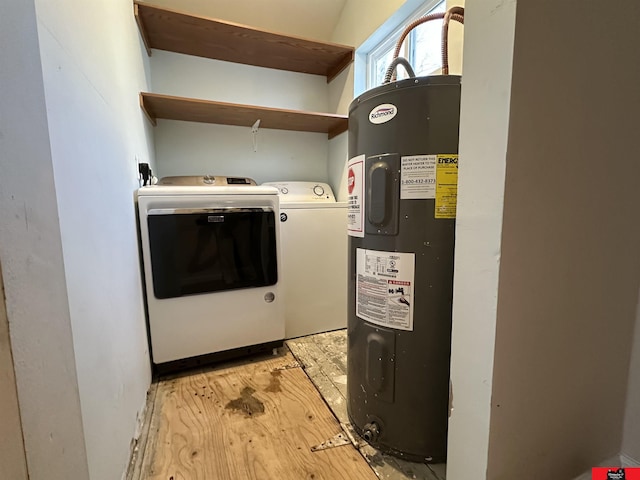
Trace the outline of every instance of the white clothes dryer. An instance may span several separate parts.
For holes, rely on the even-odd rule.
[[[282,254],[281,262],[285,303],[284,310],[286,339],[344,328],[347,324],[347,218],[346,203],[336,201],[331,188],[328,184],[319,182],[284,182],[266,182],[262,185],[279,188],[280,196],[280,223]]]
[[[161,370],[174,369],[273,348],[282,344],[284,333],[283,301],[280,297],[281,281],[278,190],[272,187],[256,185],[251,179],[205,176],[182,181],[173,178],[165,184],[143,187],[138,191],[137,198],[150,339],[153,363]]]

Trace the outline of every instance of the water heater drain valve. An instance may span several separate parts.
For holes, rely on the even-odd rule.
[[[364,425],[363,434],[363,438],[368,442],[376,442],[380,432],[378,424],[375,422],[371,422]]]

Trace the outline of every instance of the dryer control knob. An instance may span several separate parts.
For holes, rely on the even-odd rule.
[[[205,175],[203,178],[203,182],[206,184],[214,184],[215,182],[215,177],[211,175]]]
[[[315,195],[320,196],[324,195],[325,192],[323,187],[321,185],[317,185],[313,187],[313,191]]]
[[[289,192],[287,187],[282,187],[280,190],[281,193],[284,194],[288,194],[288,192]]]

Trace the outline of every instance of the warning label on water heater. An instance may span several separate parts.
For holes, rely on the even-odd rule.
[[[405,156],[401,158],[401,180],[400,199],[435,199],[435,205],[434,218],[456,218],[458,171],[458,154],[439,154],[437,155],[427,155]]]
[[[446,219],[456,218],[457,196],[458,174],[458,155],[437,155],[436,183],[435,212],[435,218],[448,218]]]
[[[377,325],[402,330],[413,331],[415,253],[389,252],[361,249],[356,249],[356,315],[364,320]]]
[[[401,158],[401,199],[435,199],[436,175],[436,167],[437,155],[421,155],[419,156],[406,156]]]
[[[356,237],[364,237],[364,213],[365,209],[364,186],[364,168],[365,154],[349,159],[348,166],[348,174],[347,178],[348,184],[347,229],[348,235]]]

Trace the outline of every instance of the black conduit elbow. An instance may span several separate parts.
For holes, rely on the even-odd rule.
[[[385,74],[385,77],[383,83],[384,84],[390,83],[396,69],[398,65],[402,65],[410,78],[415,78],[415,73],[410,64],[404,57],[396,57],[390,64]]]

